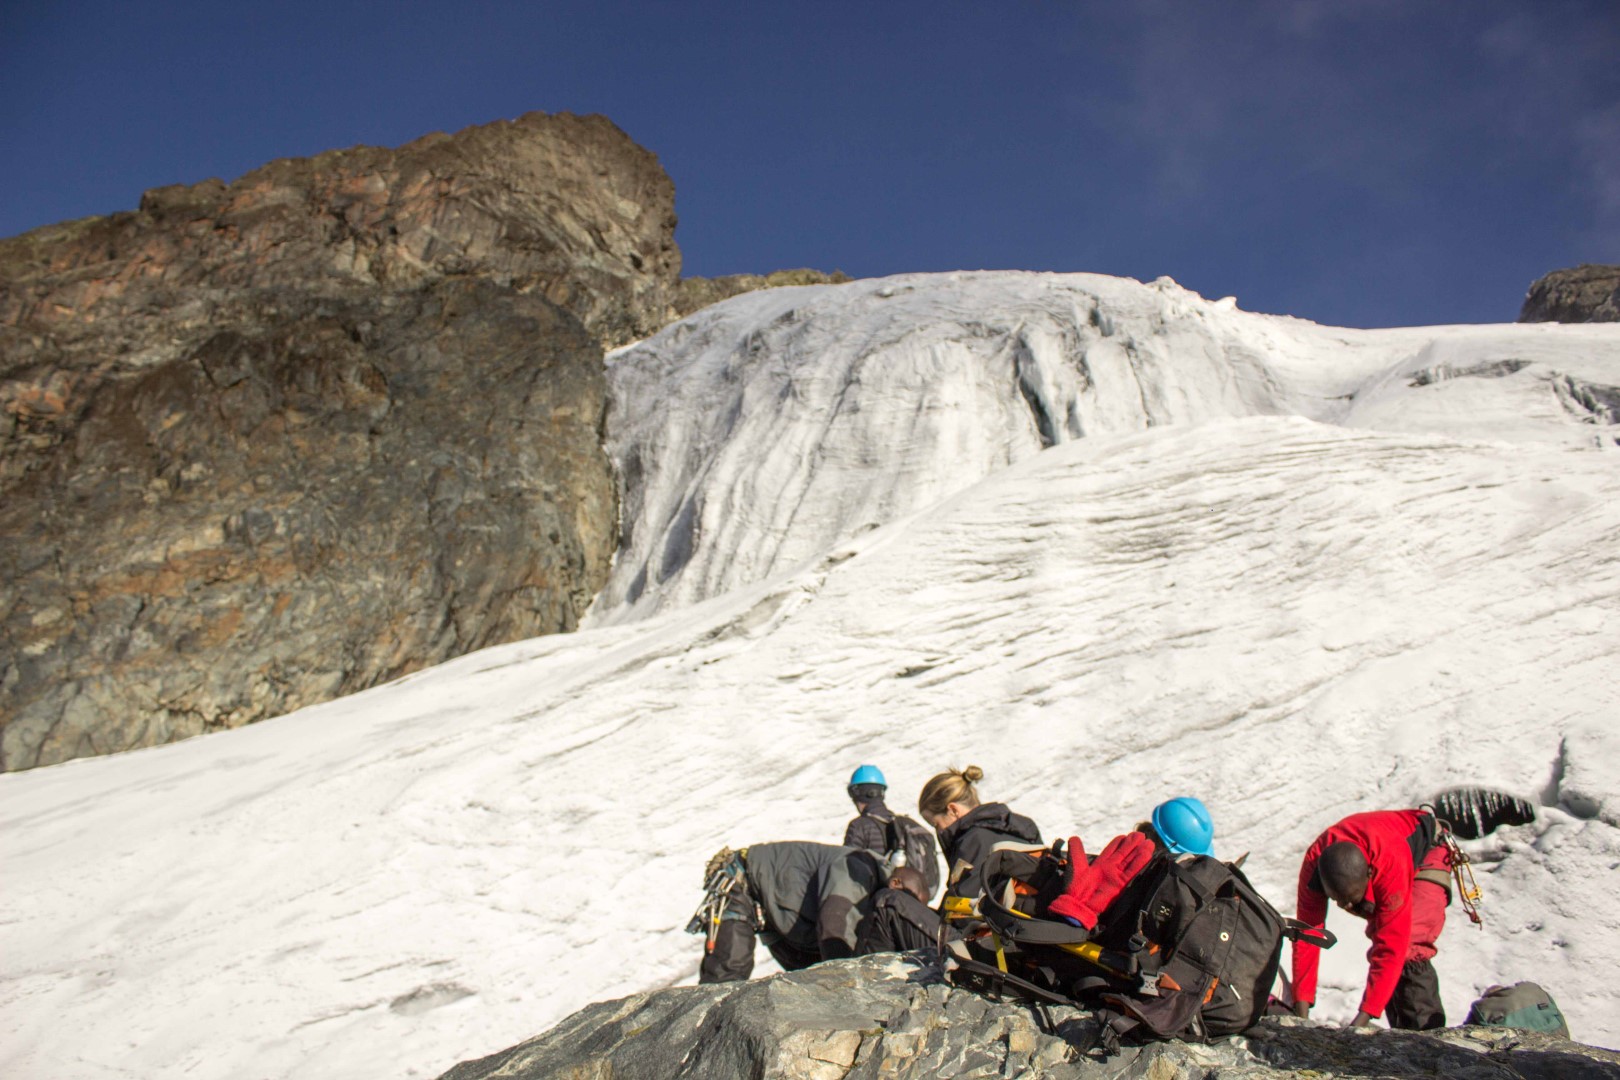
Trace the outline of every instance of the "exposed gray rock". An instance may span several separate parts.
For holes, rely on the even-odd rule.
[[[139,211],[49,227],[0,243],[0,767],[16,769],[162,742],[281,714],[492,644],[572,629],[604,577],[616,535],[616,498],[610,464],[600,448],[605,399],[600,340],[640,333],[663,318],[678,271],[671,184],[654,159],[603,118],[533,115],[395,149],[365,148],[270,164],[237,181],[149,191]]]
[[[536,1039],[450,1070],[440,1080],[539,1080],[553,1077],[718,1080],[746,1077],[794,1080],[908,1080],[951,1076],[960,1080],[1259,1080],[1286,1077],[1454,1077],[1478,1080],[1620,1079],[1620,1054],[1532,1033],[1467,1027],[1431,1034],[1328,1028],[1292,1018],[1265,1021],[1250,1033],[1203,1046],[1174,1042],[1124,1049],[1107,1060],[1089,1050],[1098,1025],[1083,1011],[1055,1007],[1042,1019],[1027,1007],[990,1000],[943,984],[936,970],[908,957],[883,956],[827,964],[750,983],[669,989],[587,1007]]]
[[[486,645],[571,629],[606,574],[615,522],[615,493],[598,437],[605,403],[599,351],[576,320],[552,304],[485,283],[451,280],[352,303],[281,291],[263,300],[259,321],[237,320],[169,362],[88,388],[77,418],[37,450],[13,449],[0,508],[1,765],[14,769],[162,742],[242,724],[353,691]]]
[[[1584,264],[1574,268],[1555,271],[1544,276],[1531,285],[1521,310],[1518,322],[1559,322],[1563,323],[1620,321],[1620,265]]]

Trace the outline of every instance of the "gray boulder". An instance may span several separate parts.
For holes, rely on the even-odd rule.
[[[1574,268],[1558,270],[1544,276],[1531,285],[1521,310],[1518,322],[1557,322],[1564,323],[1620,321],[1620,266],[1612,265],[1584,264]]]
[[[749,983],[667,989],[586,1007],[544,1035],[489,1057],[455,1066],[441,1080],[539,1080],[553,1077],[719,1080],[747,1077],[792,1080],[918,1080],[937,1077],[1040,1080],[1246,1080],[1288,1077],[1455,1077],[1473,1080],[1620,1080],[1620,1054],[1532,1033],[1482,1028],[1458,1028],[1430,1034],[1329,1028],[1292,1018],[1265,1021],[1249,1033],[1204,1046],[1174,1042],[1124,1049],[1107,1060],[1089,1051],[1098,1024],[1085,1011],[1056,1007],[1040,1018],[1029,1008],[954,989],[921,959],[891,955],[836,962]]]

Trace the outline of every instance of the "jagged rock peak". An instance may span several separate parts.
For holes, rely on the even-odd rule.
[[[518,118],[424,137],[395,149],[366,146],[271,162],[228,184],[216,179],[148,190],[135,211],[48,226],[0,243],[0,326],[43,325],[132,313],[149,305],[153,287],[218,290],[310,284],[407,285],[454,274],[474,274],[522,292],[536,292],[572,312],[606,343],[632,340],[662,324],[680,268],[672,183],[655,158],[605,117],[532,112]]]
[[[1544,276],[1532,284],[1525,299],[1518,322],[1620,322],[1620,265],[1584,264],[1573,268],[1558,270]]]
[[[1620,1054],[1530,1032],[1463,1027],[1426,1034],[1372,1030],[1350,1031],[1291,1018],[1265,1021],[1246,1035],[1203,1045],[1170,1042],[1124,1049],[1107,1060],[1088,1051],[1098,1027],[1087,1011],[1054,1007],[1042,1018],[1026,1006],[995,1002],[944,983],[937,970],[915,958],[889,955],[832,963],[748,983],[668,989],[588,1006],[543,1035],[491,1056],[455,1066],[441,1080],[534,1080],[563,1076],[623,1076],[646,1080],[729,1080],[738,1076],[792,1080],[921,1080],[941,1077],[1040,1080],[1112,1080],[1120,1077],[1279,1080],[1284,1077],[1451,1077],[1536,1080],[1620,1078]]]

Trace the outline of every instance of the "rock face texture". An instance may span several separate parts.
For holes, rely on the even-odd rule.
[[[1620,322],[1620,266],[1612,265],[1584,264],[1574,268],[1555,271],[1539,279],[1530,287],[1519,316],[1519,322]]]
[[[516,120],[424,137],[398,149],[362,147],[273,162],[227,185],[215,180],[147,191],[138,211],[63,223],[0,242],[0,326],[25,330],[20,340],[5,342],[8,368],[30,358],[26,345],[44,329],[55,333],[59,350],[88,335],[121,356],[162,347],[156,331],[181,332],[199,319],[231,314],[245,290],[406,287],[448,276],[472,274],[522,293],[538,294],[572,312],[601,340],[613,345],[642,336],[666,322],[671,292],[679,279],[680,257],[674,241],[674,187],[654,157],[603,117],[532,113]],[[44,359],[55,349],[36,345]]]
[[[1027,1007],[994,1001],[944,984],[936,971],[908,958],[889,956],[831,963],[750,983],[670,989],[589,1006],[538,1038],[448,1071],[440,1080],[536,1080],[561,1076],[713,1079],[749,1077],[797,1080],[922,1080],[938,1077],[1039,1080],[1180,1080],[1280,1080],[1284,1077],[1454,1077],[1475,1080],[1613,1080],[1620,1077],[1620,1054],[1528,1032],[1481,1028],[1450,1029],[1431,1034],[1327,1028],[1291,1018],[1265,1021],[1250,1033],[1206,1045],[1163,1043],[1123,1050],[1107,1060],[1087,1051],[1098,1026],[1085,1011],[1056,1008],[1040,1019]]]
[[[671,184],[654,158],[602,117],[532,115],[394,149],[364,148],[269,164],[237,181],[149,191],[137,211],[53,226],[0,242],[0,767],[9,770],[157,743],[284,713],[486,645],[572,628],[607,572],[617,523],[613,474],[600,446],[605,404],[600,344],[638,336],[667,317],[679,273]]]

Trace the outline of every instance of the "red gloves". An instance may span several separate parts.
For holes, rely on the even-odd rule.
[[[1053,901],[1048,910],[1050,914],[1068,919],[1087,929],[1093,929],[1101,913],[1151,861],[1155,852],[1154,843],[1141,833],[1131,832],[1112,839],[1094,862],[1087,866],[1080,838],[1071,836],[1069,848],[1073,877],[1064,895]]]

